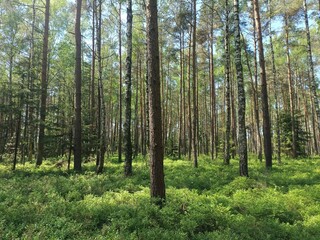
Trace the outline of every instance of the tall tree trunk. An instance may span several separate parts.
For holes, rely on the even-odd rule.
[[[161,206],[163,201],[165,200],[165,190],[164,173],[163,162],[164,154],[162,136],[161,104],[160,83],[159,53],[158,31],[157,0],[147,0],[146,12],[147,32],[148,73],[149,93],[149,115],[150,127],[149,125],[150,133],[150,183],[151,181],[150,189],[151,197],[157,199],[157,204]]]
[[[132,175],[132,153],[131,130],[131,87],[132,83],[131,79],[132,63],[132,17],[133,19],[132,12],[132,0],[127,0],[127,46],[126,69],[126,103],[125,101],[126,107],[125,105],[126,116],[124,129],[125,149],[125,176],[129,176]]]
[[[118,35],[119,41],[119,131],[118,150],[118,162],[121,162],[122,160],[122,134],[123,136],[122,129],[122,37],[121,39],[122,32],[121,13],[121,1],[119,1],[119,31]]]
[[[311,44],[311,40],[309,26],[308,15],[307,2],[308,1],[304,0],[304,14],[306,30],[307,43],[308,47],[308,60],[310,72],[311,75],[309,79],[309,88],[311,92],[311,99],[312,104],[315,108],[312,109],[313,134],[314,142],[314,147],[316,154],[319,154],[319,148],[318,144],[316,126],[316,122],[318,122],[318,131],[320,131],[320,113],[319,100],[317,95],[316,84],[315,74],[313,60],[312,49]],[[319,13],[320,11],[320,0],[319,2]],[[314,113],[314,112],[316,112],[316,117]]]
[[[256,126],[256,134],[258,142],[257,143],[257,152],[258,158],[261,163],[262,159],[262,140],[260,130],[260,120],[259,107],[258,88],[258,71],[257,50],[257,43],[256,28],[257,30],[256,23],[254,17],[254,12],[253,15],[253,25],[254,31],[253,29],[254,47],[254,83],[252,84],[253,94],[254,102],[253,100],[254,106],[254,111]]]
[[[47,82],[48,60],[48,50],[49,32],[49,28],[50,6],[50,0],[46,0],[45,19],[44,33],[43,40],[42,64],[41,85],[41,94],[40,115],[39,133],[38,138],[38,152],[37,157],[36,166],[40,166],[42,164],[44,151],[45,123],[46,115],[46,111],[47,89]]]
[[[245,114],[246,108],[245,90],[244,88],[243,71],[241,59],[241,46],[240,31],[239,8],[239,4],[238,0],[234,0],[234,10],[235,32],[235,62],[237,75],[238,89],[238,117],[239,135],[238,139],[239,145],[238,154],[239,152],[239,168],[240,176],[244,176],[248,177],[248,170],[247,147],[246,124]]]
[[[35,0],[33,0],[32,3],[32,20],[31,27],[30,44],[29,48],[28,65],[28,87],[30,92],[27,96],[27,101],[25,113],[24,135],[24,139],[28,139],[26,140],[27,146],[27,150],[26,148],[28,160],[31,161],[32,159],[34,145],[33,144],[34,126],[33,122],[34,106],[30,100],[33,98],[34,86],[34,41],[35,23],[36,13]],[[24,159],[23,157],[23,161],[24,163]]]
[[[231,120],[231,116],[230,95],[230,58],[229,27],[229,0],[226,0],[225,3],[226,12],[225,31],[225,89],[226,87],[225,93],[226,115],[226,124],[225,126],[226,130],[225,134],[224,153],[224,163],[227,165],[231,164],[230,163],[230,138]]]
[[[98,23],[97,30],[97,46],[98,68],[98,135],[99,149],[97,159],[98,157],[98,164],[96,172],[98,174],[102,173],[104,166],[104,160],[106,148],[105,131],[106,126],[105,125],[105,108],[103,87],[102,74],[102,55],[101,50],[102,44],[101,40],[102,32],[102,0],[99,0],[99,8],[97,16]]]
[[[291,126],[292,142],[291,149],[292,153],[292,157],[295,158],[297,157],[297,148],[296,150],[297,144],[296,142],[297,136],[295,124],[295,99],[294,84],[291,71],[291,61],[290,54],[289,39],[289,35],[288,14],[286,13],[284,17],[285,19],[285,37],[286,47],[287,67],[287,74],[289,89],[290,108],[291,120]]]
[[[75,33],[76,50],[75,77],[75,109],[74,136],[74,171],[81,171],[81,165],[82,145],[82,135],[81,112],[81,81],[82,77],[81,66],[81,31],[80,27],[81,15],[81,10],[82,0],[77,0],[76,12]]]
[[[183,104],[183,89],[184,75],[184,71],[183,66],[184,68],[183,60],[183,56],[182,47],[183,49],[182,42],[183,42],[182,37],[182,31],[180,31],[179,34],[179,52],[180,60],[179,58],[180,68],[180,77],[179,96],[179,129],[178,148],[178,159],[182,158],[181,157],[182,147],[182,141],[184,141],[183,136],[183,113],[184,109]]]
[[[95,133],[97,132],[96,125],[97,118],[96,117],[96,110],[95,87],[95,79],[96,55],[95,48],[96,42],[95,44],[96,38],[95,40],[96,26],[96,20],[97,4],[96,0],[93,0],[92,3],[92,54],[91,73],[91,90],[90,88],[91,96],[91,103],[90,108],[91,106],[91,112],[90,110],[91,116],[92,132]],[[97,156],[96,162],[96,166],[98,166],[99,162],[99,158]],[[97,148],[98,147],[94,146],[95,152],[97,152]],[[96,140],[96,138],[93,139]]]
[[[261,80],[261,98],[263,117],[263,124],[264,146],[264,153],[266,161],[266,168],[272,168],[272,151],[271,130],[269,110],[267,82],[265,64],[264,54],[264,50],[262,36],[260,17],[260,12],[258,0],[253,0],[254,11],[256,27],[259,53],[260,74]]]
[[[212,28],[213,23],[211,24],[210,35],[210,42],[209,40],[210,45],[209,49],[210,54],[209,61],[210,67],[209,65],[210,73],[210,90],[211,98],[210,96],[211,101],[209,102],[211,102],[210,107],[211,105],[211,155],[212,161],[215,157],[216,149],[216,130],[215,132],[216,124],[216,94],[215,87],[214,68],[214,64],[213,51],[214,53],[213,44],[213,26]],[[212,11],[212,15],[213,17],[213,13]],[[212,10],[213,12],[213,7]]]
[[[197,31],[196,30],[197,18],[196,7],[197,1],[193,0],[193,25],[192,46],[192,54],[193,52],[192,61],[193,77],[192,75],[193,81],[193,127],[192,125],[193,133],[193,139],[192,137],[193,143],[193,161],[194,167],[198,168],[198,148],[197,150],[198,142],[198,114],[197,93],[197,64],[196,43],[196,35]]]
[[[271,10],[270,1],[268,4],[270,17],[269,21],[270,21],[269,25],[270,31],[269,37],[270,45],[272,60],[272,65],[273,81],[274,95],[275,99],[276,119],[276,129],[277,147],[277,160],[280,165],[281,161],[281,140],[280,131],[279,114],[279,110],[278,95],[277,72],[276,70],[273,43],[272,33],[271,18]]]
[[[192,44],[191,40],[192,28],[190,27],[189,41],[188,45],[188,125],[189,129],[188,138],[188,159],[191,160],[192,148],[192,122],[191,103],[191,42]]]

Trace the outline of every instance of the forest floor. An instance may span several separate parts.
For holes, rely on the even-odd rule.
[[[285,159],[281,165],[274,164],[273,170],[266,171],[263,163],[253,160],[249,161],[249,178],[238,177],[238,162],[232,159],[230,166],[224,166],[221,159],[212,161],[207,157],[200,157],[199,168],[194,169],[189,161],[165,159],[165,175],[167,199],[165,204],[161,209],[150,203],[149,192],[149,173],[146,161],[141,159],[135,161],[133,165],[134,175],[126,179],[123,174],[123,164],[118,164],[116,158],[109,159],[106,164],[104,173],[98,176],[94,172],[94,163],[84,163],[84,171],[80,174],[66,171],[65,166],[58,168],[53,161],[47,161],[39,168],[35,168],[34,164],[18,165],[16,171],[12,172],[9,165],[0,163],[0,239],[125,239],[167,240],[188,239],[241,239],[245,240],[256,239],[297,239],[320,240],[320,158],[295,160]]]

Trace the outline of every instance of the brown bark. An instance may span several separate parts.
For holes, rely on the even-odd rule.
[[[196,0],[193,0],[193,20],[192,51],[193,55],[192,59],[192,63],[193,75],[192,74],[193,82],[193,88],[192,86],[193,92],[193,122],[192,126],[193,134],[192,133],[193,139],[192,137],[193,145],[193,161],[194,167],[198,167],[198,151],[197,147],[198,143],[198,113],[197,92],[197,64],[196,43],[197,40],[196,35],[197,31],[196,29],[197,19],[196,8],[196,4],[197,4]]]
[[[311,97],[312,113],[312,128],[314,145],[315,153],[319,154],[320,150],[319,149],[317,137],[317,132],[316,127],[318,127],[318,131],[320,131],[320,113],[319,100],[317,95],[316,84],[314,66],[313,61],[313,57],[311,44],[311,40],[309,26],[308,15],[307,2],[308,1],[304,0],[304,14],[306,30],[307,43],[308,47],[308,62],[310,71],[309,84],[310,93]],[[320,10],[320,0],[319,2],[319,12]],[[316,126],[316,122],[318,122],[318,126]]]
[[[148,73],[149,95],[149,113],[150,145],[150,189],[151,197],[157,199],[157,204],[161,206],[162,203],[165,199],[165,188],[164,175],[163,160],[164,156],[162,136],[161,104],[160,83],[159,53],[157,10],[157,0],[147,0],[146,9],[147,31],[147,42],[148,64]]]
[[[76,14],[75,31],[76,52],[75,57],[76,57],[75,70],[75,96],[76,94],[75,101],[75,113],[74,132],[75,130],[74,139],[74,171],[81,171],[81,166],[82,144],[82,135],[81,112],[81,80],[82,76],[81,69],[81,31],[80,27],[81,15],[81,10],[82,0],[77,0]]]
[[[121,162],[122,160],[122,40],[121,36],[122,34],[121,11],[121,1],[119,1],[119,31],[118,35],[119,41],[119,131],[118,150],[118,162]]]
[[[271,130],[269,110],[268,96],[267,83],[265,63],[264,54],[264,50],[262,38],[262,34],[260,18],[260,12],[258,0],[253,0],[254,11],[257,35],[259,54],[260,73],[261,81],[261,98],[263,117],[263,124],[264,146],[264,153],[266,161],[266,167],[271,169],[272,165],[272,149],[271,134]]]

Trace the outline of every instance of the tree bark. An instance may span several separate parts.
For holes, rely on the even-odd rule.
[[[125,112],[126,110],[125,118],[126,116],[124,129],[125,151],[125,176],[129,176],[132,175],[132,153],[131,130],[131,91],[132,82],[131,78],[132,64],[132,17],[133,19],[132,12],[132,0],[127,0],[127,46],[126,69],[126,93]]]
[[[310,72],[311,75],[309,79],[309,87],[311,94],[311,100],[312,104],[311,105],[315,107],[312,110],[313,133],[315,154],[319,154],[319,148],[318,144],[316,126],[316,122],[318,122],[318,131],[320,131],[320,113],[319,100],[317,95],[316,84],[315,74],[313,61],[313,57],[311,44],[311,40],[309,26],[308,15],[307,2],[308,1],[304,0],[304,13],[306,32],[307,41],[308,49],[308,60]],[[320,0],[319,2],[319,13],[320,11]],[[316,114],[313,113],[316,112]]]
[[[148,73],[149,95],[149,113],[150,145],[150,193],[152,198],[157,198],[156,203],[161,206],[162,203],[165,199],[165,188],[164,175],[163,160],[164,156],[162,136],[161,104],[160,85],[159,51],[157,12],[157,0],[147,0],[146,9],[147,31],[147,42],[148,64]]]
[[[243,71],[241,59],[241,46],[240,31],[239,8],[239,4],[238,0],[234,0],[234,11],[235,33],[235,63],[237,75],[238,89],[238,134],[239,150],[238,148],[239,158],[239,168],[240,176],[244,176],[248,177],[248,166],[247,147],[246,124],[246,114],[245,116],[246,108],[246,102],[244,84],[243,75]]]
[[[45,23],[43,41],[42,63],[41,85],[41,93],[40,114],[39,134],[38,139],[38,152],[37,157],[36,166],[40,166],[42,164],[44,151],[45,123],[46,115],[46,111],[47,89],[47,85],[48,57],[48,52],[49,32],[49,28],[50,6],[50,0],[46,0],[45,19]]]
[[[272,149],[271,134],[271,130],[269,110],[268,96],[267,83],[265,63],[264,54],[264,50],[262,38],[262,34],[260,18],[260,12],[258,0],[253,0],[254,11],[256,27],[259,53],[260,74],[261,80],[261,97],[263,117],[263,124],[264,146],[264,153],[266,161],[266,168],[272,168]]]
[[[118,150],[118,161],[119,163],[122,162],[122,134],[123,136],[122,127],[122,40],[121,36],[122,34],[121,11],[121,1],[119,1],[119,31],[118,35],[119,41],[119,131]]]
[[[229,0],[226,0],[225,3],[226,12],[225,33],[225,89],[226,87],[225,93],[226,115],[226,125],[224,149],[224,164],[229,165],[230,163],[230,140],[231,120],[231,116],[230,95],[230,53],[229,32]]]
[[[82,0],[77,0],[76,14],[75,31],[76,52],[75,75],[75,113],[74,132],[75,130],[74,139],[74,171],[81,171],[81,165],[82,145],[82,135],[81,112],[81,80],[82,76],[81,69],[81,31],[80,27],[81,15],[81,10]]]
[[[279,114],[279,110],[278,95],[277,72],[276,70],[273,43],[272,33],[271,20],[271,9],[270,2],[268,3],[270,19],[268,20],[270,21],[269,25],[270,31],[269,35],[270,47],[272,59],[272,66],[273,80],[274,94],[275,100],[276,120],[276,130],[277,148],[277,160],[280,165],[281,161],[281,140],[280,131]]]
[[[193,163],[195,168],[199,167],[198,166],[198,151],[197,147],[198,141],[198,114],[197,93],[197,61],[196,46],[196,42],[197,40],[196,35],[197,31],[196,30],[197,18],[196,7],[197,1],[193,0],[193,20],[192,51],[193,55],[192,59],[192,63],[193,75],[192,74],[193,82],[193,122],[192,126],[193,132],[192,137],[193,135],[192,141],[193,139]]]

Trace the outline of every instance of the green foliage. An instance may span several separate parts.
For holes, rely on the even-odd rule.
[[[280,114],[280,118],[279,121],[281,132],[281,139],[282,149],[287,155],[291,155],[293,137],[292,134],[292,121],[291,114],[288,112],[284,112]],[[301,120],[302,116],[301,114],[295,113],[295,119],[294,126],[296,130],[296,148],[297,156],[306,156],[306,146],[310,137],[308,133],[303,129]]]
[[[161,209],[150,202],[149,187],[149,170],[145,159],[138,157],[133,166],[134,172],[132,178],[124,178],[123,173],[123,166],[117,163],[116,158],[108,162],[105,173],[100,175],[94,174],[95,164],[86,162],[83,174],[77,174],[55,166],[55,161],[45,161],[41,168],[34,168],[32,164],[19,165],[17,172],[10,171],[10,166],[0,164],[0,239],[7,239],[171,239],[240,239],[318,239],[320,222],[320,164],[319,159],[284,160],[283,165],[275,165],[272,171],[266,171],[260,162],[250,160],[251,178],[238,177],[238,163],[233,159],[230,166],[225,166],[217,161],[213,162],[208,158],[201,157],[199,169],[192,168],[192,163],[185,160],[165,160],[165,166],[167,193],[167,201]]]

